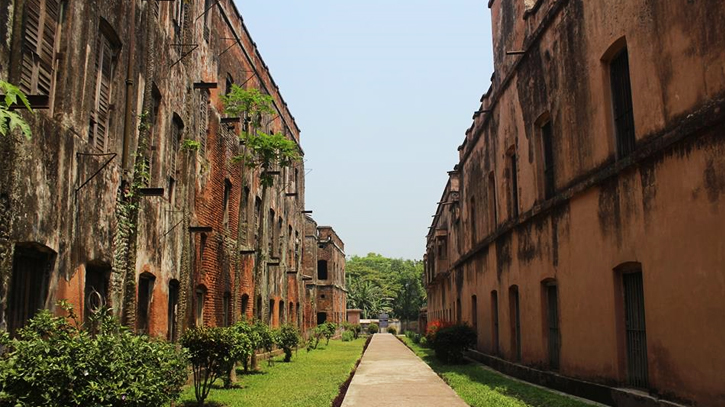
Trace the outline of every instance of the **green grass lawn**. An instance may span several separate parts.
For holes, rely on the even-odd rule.
[[[486,369],[475,363],[463,365],[444,365],[435,358],[434,351],[415,344],[408,337],[402,338],[408,346],[451,386],[462,399],[468,404],[475,407],[590,407],[590,404],[514,380]]]
[[[212,389],[205,405],[233,407],[237,406],[254,407],[288,406],[305,407],[330,406],[333,399],[338,395],[340,386],[348,377],[356,362],[361,356],[365,337],[351,342],[343,342],[339,340],[332,340],[327,347],[322,340],[317,350],[313,350],[309,353],[302,347],[289,363],[282,362],[283,356],[276,357],[274,366],[267,366],[266,360],[259,363],[259,371],[245,376],[239,368],[236,388],[226,389],[216,387]],[[196,406],[193,385],[186,388],[177,406]]]

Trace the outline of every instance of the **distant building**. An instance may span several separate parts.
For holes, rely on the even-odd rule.
[[[346,321],[347,291],[345,287],[345,262],[344,243],[330,226],[320,226],[318,230],[317,270],[315,278],[316,286],[316,316],[317,324],[328,322],[341,323]]]
[[[507,372],[588,396],[619,405],[658,405],[660,399],[709,406],[725,404],[725,179],[725,9],[720,2],[669,1],[491,0],[495,73],[459,149],[460,161],[450,175],[428,235],[426,261],[427,319],[467,322],[478,331],[477,357]],[[618,392],[617,387],[640,389],[645,392]]]

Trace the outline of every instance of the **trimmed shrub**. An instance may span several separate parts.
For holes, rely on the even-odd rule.
[[[186,330],[182,336],[180,342],[182,346],[188,349],[192,366],[195,396],[199,406],[203,406],[204,402],[208,395],[212,385],[217,378],[224,377],[234,365],[235,361],[232,355],[235,347],[235,338],[231,329],[216,327],[195,327]]]
[[[350,331],[346,331],[342,333],[342,341],[345,342],[351,341],[355,339],[354,334],[354,333]]]
[[[351,329],[355,339],[358,339],[359,336],[362,331],[362,327],[361,324],[357,323],[358,324],[352,324]]]
[[[286,324],[281,327],[277,333],[276,337],[277,343],[283,350],[285,355],[284,362],[290,362],[292,355],[292,349],[298,346],[300,340],[300,336],[297,328],[290,324]]]
[[[395,327],[391,326],[390,325],[387,329],[387,332],[393,335],[397,335],[397,329]]]
[[[326,345],[329,345],[329,341],[335,334],[337,330],[337,325],[334,323],[330,322],[326,322],[323,324],[321,324],[323,333],[323,335],[326,339]]]
[[[232,358],[236,362],[241,362],[245,373],[249,371],[249,367],[251,363],[251,358],[257,346],[255,339],[254,325],[245,320],[243,320],[236,323],[230,328],[234,337],[234,346],[232,352]],[[228,377],[231,377],[231,371],[230,369]],[[225,388],[227,384],[225,380]]]
[[[270,327],[258,320],[254,324],[252,332],[252,342],[254,350],[260,349],[267,353],[272,352],[277,341],[275,332]],[[268,366],[272,366],[274,362],[272,357],[268,357],[267,360]]]
[[[173,344],[143,336],[137,336],[121,325],[104,309],[92,317],[87,326],[82,328],[70,306],[63,302],[60,306],[68,312],[69,317],[55,317],[47,310],[40,310],[24,329],[20,329],[18,338],[11,340],[5,334],[0,336],[0,346],[3,350],[0,360],[0,405],[19,406],[47,406],[51,407],[110,406],[166,406],[178,397],[187,378],[187,360],[185,351],[178,351]]]
[[[374,334],[378,332],[379,330],[379,326],[375,323],[370,323],[367,328],[367,332],[370,334]]]
[[[432,346],[438,359],[444,363],[453,364],[463,363],[463,356],[465,351],[475,346],[477,338],[476,331],[467,324],[457,324],[447,327],[441,328],[436,334]]]
[[[418,344],[420,344],[422,339],[420,334],[416,333],[415,333],[412,338],[413,343]]]

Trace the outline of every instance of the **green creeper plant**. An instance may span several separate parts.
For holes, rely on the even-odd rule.
[[[33,111],[25,94],[17,87],[7,82],[0,80],[0,90],[4,93],[4,97],[0,102],[0,135],[6,136],[8,132],[19,128],[28,141],[32,134],[29,124],[23,118],[20,114],[14,111],[10,110],[10,107],[19,101],[32,113]]]

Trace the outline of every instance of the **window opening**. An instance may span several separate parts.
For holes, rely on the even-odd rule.
[[[612,59],[610,66],[610,77],[612,92],[612,100],[615,125],[618,158],[622,158],[629,155],[634,151],[635,145],[635,127],[633,111],[632,95],[629,66],[628,51],[626,47]]]
[[[154,285],[155,277],[148,273],[144,273],[139,277],[138,290],[137,327],[139,333],[148,334],[150,329],[150,313],[153,289]]]
[[[44,308],[48,291],[50,273],[54,260],[54,253],[49,250],[41,250],[35,247],[22,247],[16,245],[14,251],[12,277],[8,294],[7,311],[7,329],[10,336],[14,337],[18,329],[23,327],[39,310]]]
[[[173,343],[177,341],[178,306],[180,285],[178,280],[171,280],[169,283],[168,306],[167,313],[167,339]]]
[[[551,121],[547,121],[541,128],[542,145],[544,158],[543,162],[544,178],[545,199],[549,199],[553,197],[555,192],[555,174],[553,148],[553,139],[552,141],[553,134]]]

